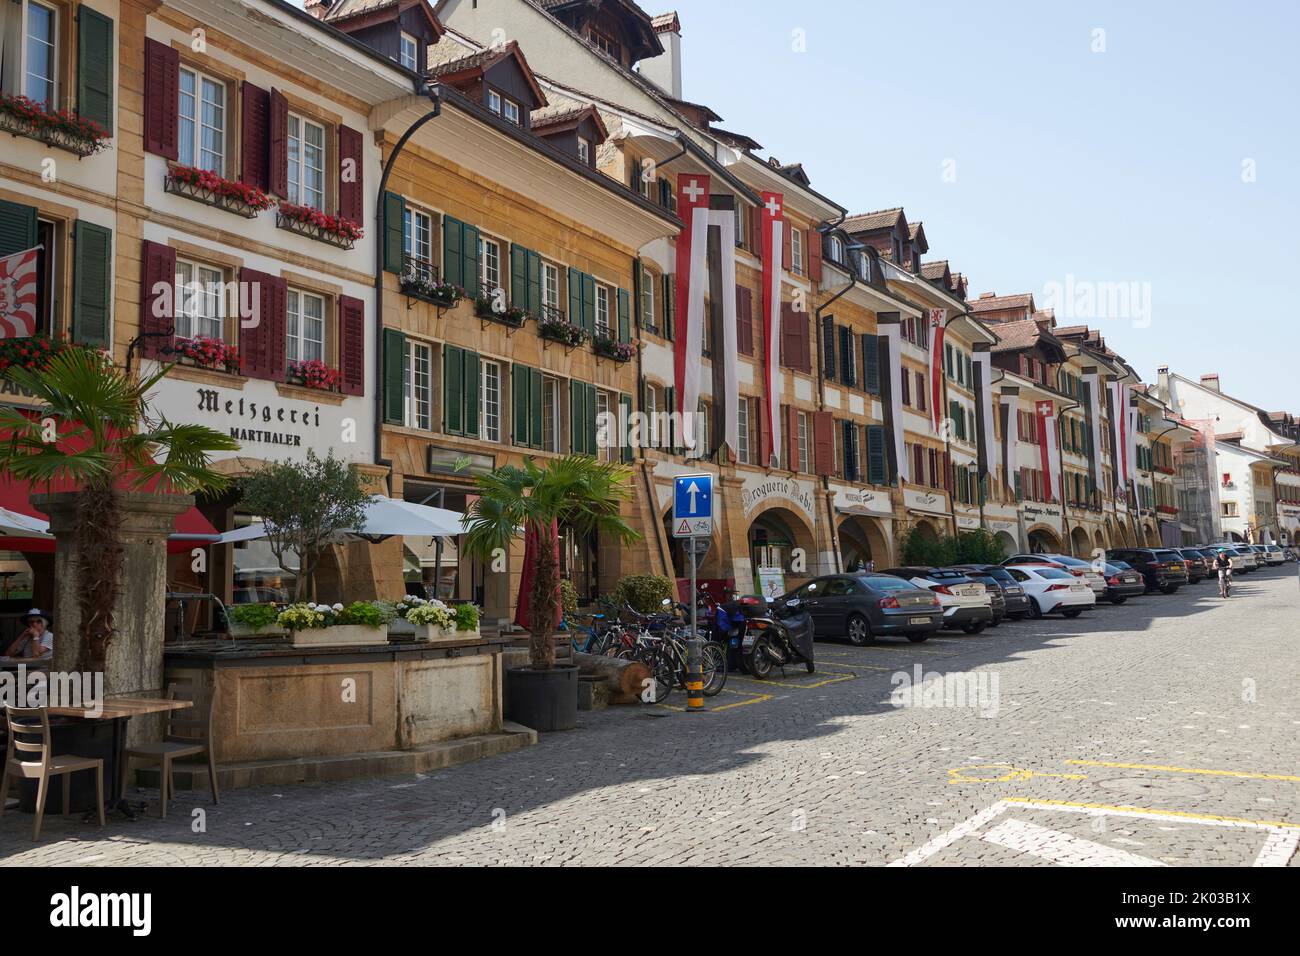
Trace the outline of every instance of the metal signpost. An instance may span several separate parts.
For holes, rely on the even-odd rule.
[[[688,539],[688,550],[690,554],[690,608],[691,630],[688,644],[687,711],[704,711],[702,668],[702,644],[699,638],[697,606],[697,565],[701,538],[705,554],[713,532],[713,503],[714,477],[709,474],[675,476],[674,485],[672,524],[674,537]]]

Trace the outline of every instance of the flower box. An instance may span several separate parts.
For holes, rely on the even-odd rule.
[[[286,381],[290,384],[318,391],[337,392],[341,389],[341,373],[317,359],[298,362],[290,362],[286,370]]]
[[[335,625],[328,627],[297,630],[291,633],[293,647],[350,646],[384,644],[388,642],[388,628],[385,624],[374,628],[363,625]]]
[[[363,236],[363,231],[359,225],[341,216],[331,216],[310,207],[293,204],[282,200],[277,207],[276,227],[346,250],[354,249],[355,241]]]
[[[228,372],[236,374],[240,373],[240,357],[236,347],[215,339],[203,336],[191,338],[178,338],[171,353],[178,363],[195,367]]]
[[[420,642],[435,643],[447,643],[481,639],[481,632],[478,628],[462,631],[454,627],[444,628],[433,625],[414,625],[415,639]]]
[[[500,312],[494,308],[492,300],[479,296],[475,301],[475,315],[516,329],[523,327],[529,316],[526,310],[512,306]]]
[[[83,158],[91,155],[108,146],[110,134],[97,124],[68,111],[56,111],[26,97],[0,94],[0,131],[34,139],[47,145],[67,151]]]
[[[174,166],[169,169],[164,185],[165,191],[170,194],[182,196],[212,207],[228,211],[247,219],[253,219],[262,211],[273,205],[273,200],[261,190],[235,181],[228,180],[209,171],[187,166]]]
[[[598,335],[592,341],[593,350],[597,355],[614,360],[619,363],[629,362],[637,353],[637,348],[634,344],[621,342],[606,336]]]
[[[465,292],[462,288],[451,283],[442,281],[433,269],[418,267],[408,259],[407,269],[400,278],[399,286],[403,294],[445,308],[454,308],[465,296]]]
[[[282,637],[288,633],[285,628],[277,624],[273,623],[254,628],[231,620],[229,627],[229,632],[232,638],[273,637]]]
[[[575,325],[560,317],[550,316],[541,319],[538,326],[539,334],[545,339],[558,342],[571,347],[581,346],[587,339],[588,333],[579,326]]]

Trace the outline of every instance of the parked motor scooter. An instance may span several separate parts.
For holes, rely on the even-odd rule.
[[[810,674],[815,672],[814,651],[814,630],[811,616],[798,598],[790,598],[772,605],[770,616],[749,618],[741,644],[742,661],[747,671],[759,680],[768,678],[775,668],[802,662]]]

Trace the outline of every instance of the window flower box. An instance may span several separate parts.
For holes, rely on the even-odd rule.
[[[110,138],[109,132],[95,122],[82,118],[67,110],[52,110],[43,104],[23,96],[16,96],[0,93],[0,131],[37,140],[47,145],[73,153],[80,157],[87,157],[108,147]]]
[[[44,369],[49,360],[65,348],[67,344],[60,339],[39,335],[22,338],[0,338],[0,376],[15,366],[35,371]]]
[[[546,308],[538,326],[539,334],[545,339],[558,342],[571,347],[582,346],[589,336],[586,330],[568,321],[557,310]]]
[[[286,377],[289,383],[315,390],[331,392],[338,392],[341,387],[341,372],[316,359],[288,363]]]
[[[528,311],[511,305],[503,311],[496,311],[493,300],[487,297],[480,296],[475,299],[475,313],[478,317],[497,322],[515,329],[522,328],[529,317]]]
[[[442,280],[436,268],[425,262],[408,257],[404,261],[404,270],[399,279],[399,286],[403,294],[445,308],[454,308],[465,296],[465,291],[462,287]]]
[[[225,210],[248,219],[253,219],[262,211],[274,205],[273,199],[260,189],[239,182],[226,179],[210,171],[187,166],[173,164],[169,169],[164,184],[165,192],[175,195],[183,196],[212,207]]]
[[[598,334],[594,337],[592,345],[595,353],[600,356],[611,359],[619,363],[628,362],[636,356],[638,350],[636,345],[632,343],[624,343],[605,335]]]
[[[196,367],[224,371],[238,374],[240,370],[240,357],[236,347],[214,338],[200,336],[189,338],[177,338],[172,353],[179,363]]]
[[[1175,515],[1179,513],[1179,509],[1173,506],[1161,505],[1157,505],[1156,510],[1159,514],[1171,515]]]
[[[277,227],[346,250],[352,249],[356,241],[363,237],[363,231],[359,224],[340,216],[331,216],[309,206],[299,205],[282,200],[278,203],[276,223]]]

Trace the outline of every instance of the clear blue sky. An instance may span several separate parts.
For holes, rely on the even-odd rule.
[[[1224,388],[1257,405],[1300,413],[1298,316],[1292,302],[1300,271],[1300,140],[1296,96],[1300,88],[1300,5],[1291,0],[1234,4],[1148,0],[1141,2],[853,2],[849,0],[675,1],[683,24],[684,98],[706,103],[724,118],[723,127],[749,134],[784,162],[803,161],[816,189],[855,212],[903,205],[910,220],[923,219],[933,259],[946,258],[971,277],[971,296],[983,291],[1042,293],[1048,281],[1149,282],[1151,324],[1115,319],[1089,321],[1148,380],[1162,362],[1188,375],[1220,371]],[[1242,182],[1243,160],[1255,160],[1256,182]],[[944,160],[955,160],[956,182],[943,182]],[[1104,30],[1105,53],[1092,53],[1095,29]],[[791,49],[796,29],[805,31],[806,53]]]

